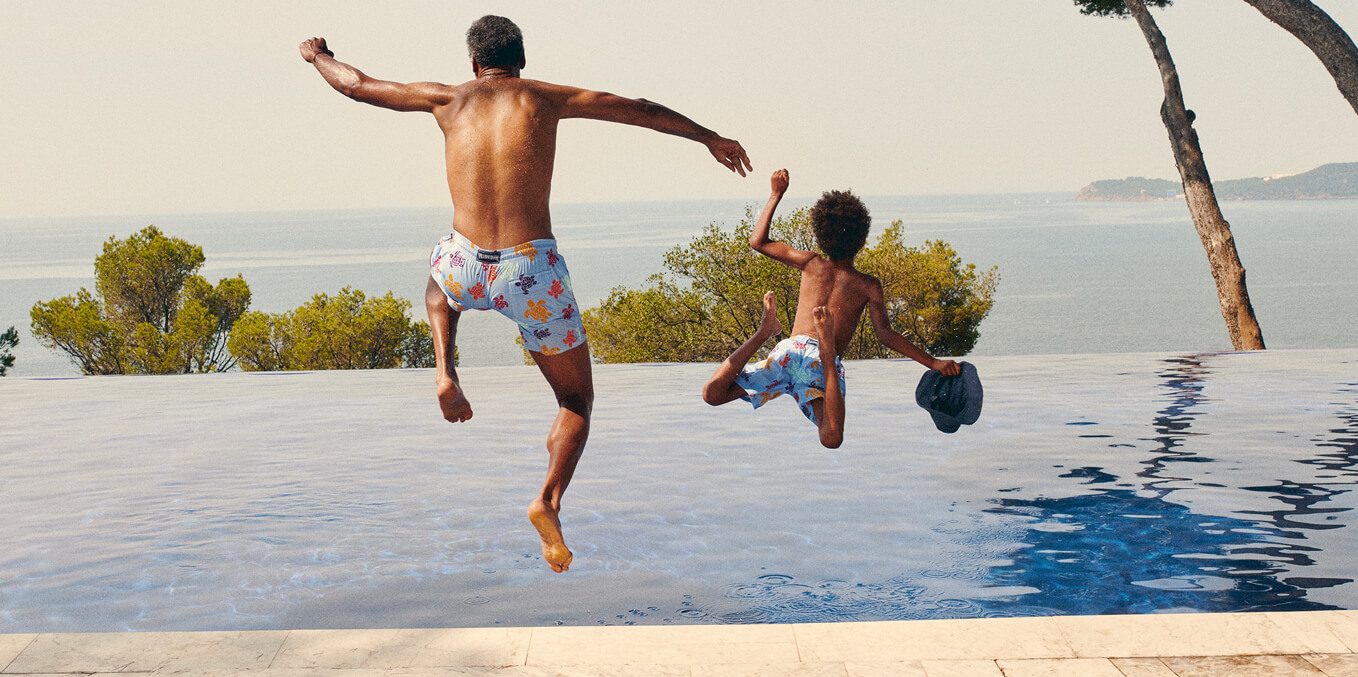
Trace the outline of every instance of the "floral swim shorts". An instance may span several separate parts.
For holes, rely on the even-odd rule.
[[[806,336],[798,335],[780,341],[765,359],[757,363],[746,365],[734,382],[748,392],[744,399],[757,408],[785,393],[790,394],[797,403],[802,413],[812,422],[817,424],[811,402],[824,396],[823,368],[820,359],[817,339]],[[846,383],[842,363],[836,358],[836,368],[841,394],[846,393]]]
[[[502,250],[486,250],[476,246],[460,234],[453,231],[432,249],[430,261],[432,278],[443,290],[451,307],[460,312],[468,310],[495,310],[516,322],[528,350],[549,355],[561,353],[583,343],[585,335],[565,261],[558,252],[555,239],[538,239]]]

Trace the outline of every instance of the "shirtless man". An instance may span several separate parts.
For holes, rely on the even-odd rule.
[[[559,410],[546,441],[550,465],[540,495],[529,504],[528,517],[541,536],[543,556],[553,571],[567,571],[573,556],[564,542],[559,519],[560,501],[582,453],[588,435],[593,396],[591,361],[565,264],[555,244],[548,208],[559,120],[570,118],[587,118],[644,127],[702,143],[719,163],[742,176],[752,166],[739,142],[722,137],[664,106],[649,101],[520,78],[525,62],[521,30],[507,18],[487,15],[474,23],[466,34],[474,80],[453,86],[431,82],[405,84],[374,79],[335,58],[322,37],[301,42],[300,53],[339,92],[357,101],[393,110],[431,112],[444,133],[447,180],[454,208],[453,231],[434,248],[425,302],[434,339],[437,398],[445,420],[464,422],[474,415],[452,363],[458,319],[465,309],[493,309],[514,319],[536,364],[554,391]]]

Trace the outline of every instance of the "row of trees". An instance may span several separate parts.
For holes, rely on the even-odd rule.
[[[215,286],[196,273],[206,260],[201,248],[178,238],[167,237],[152,225],[124,240],[110,237],[95,261],[95,293],[83,288],[74,295],[38,303],[31,309],[32,333],[42,345],[65,352],[84,374],[160,374],[222,372],[239,365],[247,370],[378,368],[433,365],[433,350],[427,324],[408,320],[409,302],[387,295],[369,300],[362,292],[345,288],[334,299],[322,293],[294,311],[274,315],[247,310],[252,296],[242,275],[221,279]]]
[[[1194,126],[1196,116],[1186,106],[1177,71],[1164,36],[1150,14],[1148,6],[1163,7],[1172,4],[1172,0],[1073,0],[1083,14],[1099,16],[1133,17],[1149,46],[1162,79],[1164,98],[1160,112],[1183,185],[1187,205],[1205,250],[1217,289],[1220,307],[1233,347],[1238,350],[1265,349],[1261,330],[1250,301],[1246,283],[1246,272],[1239,258],[1230,227],[1220,210]],[[1358,113],[1358,47],[1329,15],[1309,0],[1244,0],[1268,18],[1295,36],[1313,52],[1329,71],[1341,93]]]
[[[389,293],[375,299],[348,287],[333,296],[321,292],[297,309],[281,313],[250,312],[251,291],[242,276],[223,278],[213,285],[197,273],[205,261],[202,248],[149,227],[125,239],[110,237],[95,262],[96,289],[36,304],[31,312],[33,334],[42,345],[65,352],[84,374],[156,374],[221,372],[237,367],[247,370],[363,369],[434,366],[433,343],[427,322],[409,319],[410,303]],[[664,258],[668,274],[656,274],[645,289],[616,288],[600,306],[587,310],[584,319],[596,359],[602,362],[720,361],[748,337],[759,324],[763,292],[776,290],[785,326],[792,326],[800,282],[798,272],[754,252],[747,244],[754,220],[750,212],[733,232],[712,225],[690,244],[673,248]],[[961,355],[970,351],[979,337],[979,325],[992,306],[998,270],[977,271],[973,264],[963,264],[948,243],[932,240],[917,248],[904,245],[902,224],[896,221],[859,254],[858,266],[882,280],[892,324],[915,343],[935,354]],[[802,249],[815,248],[808,212],[798,210],[773,222],[772,235]],[[844,355],[849,358],[888,357],[864,319]],[[0,335],[0,376],[14,360],[7,352],[18,341],[14,328]]]
[[[722,361],[755,331],[761,319],[763,293],[773,289],[778,299],[780,320],[786,328],[793,325],[800,282],[799,272],[755,252],[748,244],[754,220],[748,209],[745,219],[731,232],[711,224],[688,245],[673,248],[665,255],[666,272],[653,275],[644,289],[615,288],[598,307],[585,310],[583,318],[594,357],[600,362]],[[973,348],[979,336],[979,324],[993,306],[993,295],[998,282],[997,268],[977,272],[974,264],[963,264],[947,242],[929,241],[919,248],[905,246],[901,221],[882,231],[875,245],[863,248],[856,260],[857,267],[881,279],[893,327],[923,349],[937,355],[964,355]],[[809,215],[804,209],[776,218],[771,226],[771,236],[807,251],[815,250]],[[895,355],[877,342],[865,314],[852,341],[840,353],[847,359],[877,358]]]

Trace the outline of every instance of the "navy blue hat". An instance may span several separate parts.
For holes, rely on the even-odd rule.
[[[921,378],[916,389],[916,402],[929,413],[937,428],[944,433],[953,433],[963,424],[971,425],[978,420],[982,408],[983,392],[976,368],[966,361],[960,363],[961,371],[957,376],[945,376],[937,370],[928,370]]]

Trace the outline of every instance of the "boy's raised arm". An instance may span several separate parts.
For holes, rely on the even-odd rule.
[[[960,366],[956,361],[938,359],[919,348],[891,327],[890,320],[885,308],[884,297],[880,284],[874,281],[868,292],[868,309],[876,337],[885,346],[919,363],[929,369],[937,370],[946,376],[956,375],[960,373]]]
[[[798,250],[780,241],[770,239],[769,231],[775,211],[789,185],[789,176],[786,169],[781,169],[774,172],[771,178],[771,194],[757,221],[749,241],[750,246],[758,252],[793,268],[802,269],[810,260],[816,256],[814,252]]]

